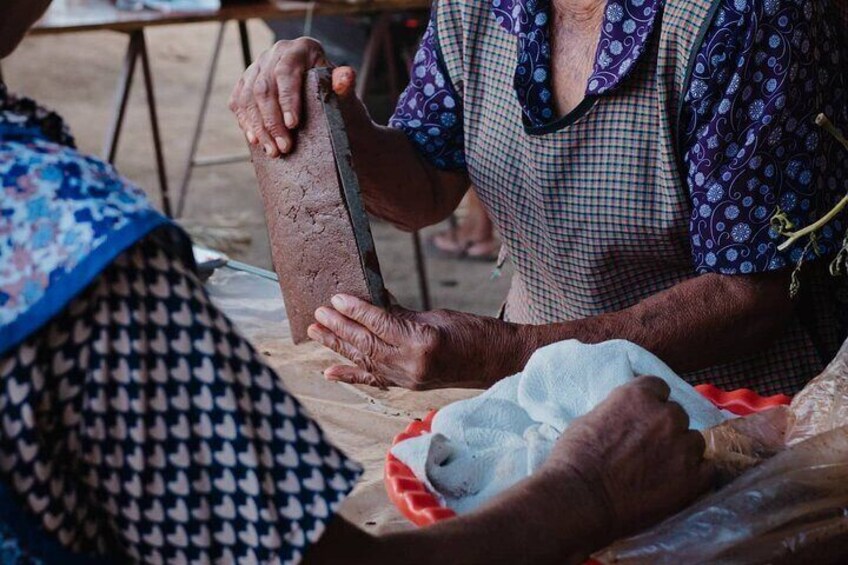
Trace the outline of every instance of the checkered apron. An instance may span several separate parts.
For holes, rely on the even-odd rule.
[[[707,22],[711,0],[668,0],[649,46],[634,69],[614,92],[583,103],[556,127],[526,131],[513,83],[517,39],[500,27],[491,14],[489,1],[442,1],[437,10],[438,40],[449,76],[463,99],[466,160],[471,179],[497,226],[517,271],[506,303],[506,319],[521,323],[541,324],[589,317],[626,308],[695,275],[688,232],[691,205],[676,147],[676,128],[680,97],[685,87],[688,60],[700,30]],[[819,334],[815,340],[796,318],[772,347],[732,363],[684,375],[691,382],[710,382],[726,388],[749,387],[761,393],[795,392],[824,366],[820,349],[835,351],[838,344],[836,324],[818,320]],[[808,290],[815,283],[805,279]]]

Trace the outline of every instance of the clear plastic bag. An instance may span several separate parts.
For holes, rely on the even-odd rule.
[[[846,341],[833,360],[820,375],[811,381],[794,397],[790,407],[792,418],[788,425],[786,436],[786,444],[790,446],[821,433],[848,424],[848,341]]]
[[[675,516],[639,535],[617,542],[596,556],[600,563],[844,563],[848,562],[848,345],[846,341],[829,366],[796,396],[789,407],[780,407],[747,417],[731,420],[704,432],[707,446],[706,457],[716,465],[724,486]]]
[[[783,451],[740,477],[725,487],[704,498],[686,510],[642,534],[617,542],[595,557],[600,563],[844,563],[848,545],[848,427],[842,427],[815,436]]]
[[[719,485],[726,484],[746,471],[778,453],[786,448],[785,437],[786,431],[792,418],[790,410],[785,406],[780,406],[742,418],[736,418],[704,431],[706,446],[705,458],[712,462],[717,471]]]

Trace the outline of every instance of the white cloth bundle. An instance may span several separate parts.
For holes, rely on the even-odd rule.
[[[439,411],[432,423],[431,433],[398,443],[391,452],[450,507],[459,513],[469,512],[535,471],[546,460],[555,441],[572,420],[585,414],[606,398],[613,389],[640,375],[652,375],[662,378],[671,388],[670,399],[681,404],[690,417],[690,428],[700,430],[723,422],[729,415],[717,409],[654,355],[633,343],[618,339],[590,346],[571,339],[537,350],[522,372],[501,381],[477,397],[451,404]]]

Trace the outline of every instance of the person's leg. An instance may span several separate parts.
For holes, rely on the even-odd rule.
[[[319,535],[358,476],[358,468],[325,441],[323,435],[224,315],[215,309],[195,275],[178,259],[148,239],[121,256],[55,320],[0,361],[0,478],[16,492],[21,501],[64,546],[79,552],[93,552],[152,562],[199,560],[282,562],[297,558]]]
[[[440,252],[460,258],[465,258],[483,260],[496,260],[500,247],[500,243],[496,236],[494,226],[485,208],[474,190],[469,190],[466,195],[465,206],[466,214],[455,227],[439,233],[432,237],[432,245]]]

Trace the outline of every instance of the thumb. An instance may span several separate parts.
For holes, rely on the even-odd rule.
[[[335,94],[344,100],[355,94],[356,80],[356,73],[354,69],[348,66],[342,66],[332,69],[332,87]]]
[[[332,70],[332,86],[334,94],[338,97],[339,105],[347,127],[353,154],[357,154],[363,149],[359,145],[361,141],[360,136],[355,134],[356,131],[365,129],[372,123],[369,114],[365,106],[356,94],[356,72],[350,67],[339,67]]]

